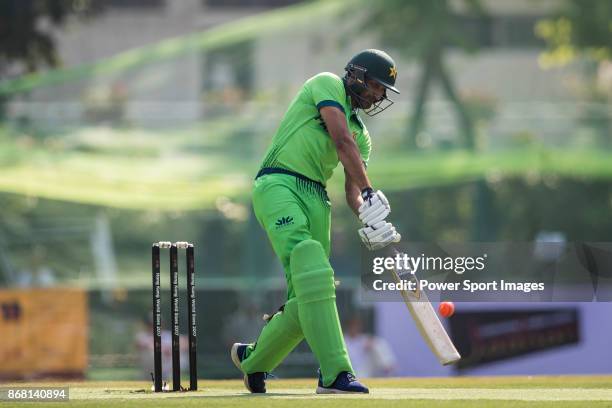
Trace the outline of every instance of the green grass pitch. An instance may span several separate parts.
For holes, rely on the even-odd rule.
[[[187,407],[204,406],[227,407],[337,407],[341,408],[376,407],[493,407],[497,408],[514,407],[612,407],[612,376],[560,376],[556,377],[499,377],[367,379],[363,381],[372,389],[370,395],[318,395],[314,394],[316,379],[282,380],[269,380],[268,393],[264,395],[251,395],[245,390],[240,380],[216,381],[200,380],[198,392],[164,393],[154,393],[150,391],[151,384],[143,382],[80,382],[68,384],[70,392],[70,401],[52,406],[91,407]],[[18,402],[0,401],[1,407],[49,406],[47,402]],[[13,384],[2,384],[2,387],[66,386],[60,383],[17,383]]]

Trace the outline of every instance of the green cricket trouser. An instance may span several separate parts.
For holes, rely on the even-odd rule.
[[[253,190],[253,204],[256,217],[267,233],[273,248],[283,265],[287,284],[287,301],[282,310],[276,313],[264,327],[256,343],[248,348],[246,359],[241,364],[245,373],[270,372],[305,338],[320,364],[324,385],[329,386],[341,371],[353,372],[344,341],[335,301],[335,289],[333,271],[329,263],[331,210],[329,200],[323,187],[313,182],[285,174],[267,174],[256,179]]]

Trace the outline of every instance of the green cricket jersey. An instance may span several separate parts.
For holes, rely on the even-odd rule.
[[[307,80],[290,105],[281,122],[263,162],[262,168],[276,167],[293,171],[326,185],[327,181],[331,176],[339,161],[335,145],[318,110],[323,107],[328,106],[334,106],[342,110],[345,114],[348,126],[359,148],[362,159],[366,165],[369,159],[371,144],[369,133],[360,118],[352,111],[350,99],[346,93],[342,79],[333,73],[324,72],[317,75]]]

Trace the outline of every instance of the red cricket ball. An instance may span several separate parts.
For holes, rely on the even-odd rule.
[[[455,309],[454,302],[444,301],[439,304],[438,310],[440,315],[447,318],[453,315]]]

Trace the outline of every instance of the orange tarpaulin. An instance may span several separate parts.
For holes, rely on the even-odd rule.
[[[88,324],[87,295],[84,290],[78,289],[44,288],[46,289],[0,290],[0,379],[22,379],[51,376],[83,377],[87,366],[88,354]]]

